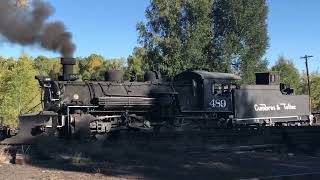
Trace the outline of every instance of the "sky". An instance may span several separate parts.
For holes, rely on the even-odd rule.
[[[75,54],[76,57],[84,57],[94,53],[100,54],[107,58],[127,57],[132,54],[133,48],[138,45],[137,41],[138,35],[136,28],[136,24],[140,21],[145,21],[145,11],[151,0],[79,0],[75,1],[67,0],[46,0],[50,2],[55,9],[55,13],[50,19],[50,21],[58,20],[65,23],[69,31],[73,33],[73,39],[77,47]],[[301,72],[305,69],[304,62],[300,57],[306,54],[315,56],[309,61],[310,71],[315,71],[320,70],[320,0],[267,0],[269,7],[268,23],[269,45],[265,58],[269,60],[269,65],[272,66],[277,61],[278,57],[282,55],[292,60],[296,66]],[[54,53],[35,47],[23,47],[4,42],[0,42],[0,55],[7,57],[17,57],[23,53],[33,56],[44,55],[51,57],[59,57],[59,53]]]

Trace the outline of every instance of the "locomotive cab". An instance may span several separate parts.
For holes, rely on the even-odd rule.
[[[232,95],[231,91],[233,84],[234,80],[240,80],[240,77],[232,74],[211,72],[196,70],[198,71],[189,71],[183,72],[174,77],[175,90],[179,93],[179,100],[180,110],[183,112],[193,111],[210,112],[232,112]]]

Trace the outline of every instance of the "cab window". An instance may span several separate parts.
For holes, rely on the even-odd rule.
[[[213,83],[212,84],[212,94],[226,94],[230,92],[230,85],[221,84]]]
[[[223,88],[221,84],[212,83],[212,94],[221,94],[222,92],[222,88]]]

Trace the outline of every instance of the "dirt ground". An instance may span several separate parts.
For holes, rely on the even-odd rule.
[[[291,153],[287,150],[273,151],[268,150],[259,152],[254,151],[214,152],[203,150],[190,150],[189,148],[160,150],[156,147],[127,147],[123,146],[107,147],[101,150],[91,150],[96,148],[95,144],[91,146],[87,145],[80,152],[78,147],[73,147],[78,151],[71,151],[67,148],[58,155],[56,148],[54,151],[54,157],[48,149],[46,153],[39,156],[39,150],[35,150],[34,152],[26,153],[26,159],[24,165],[20,165],[4,163],[0,163],[0,179],[9,180],[32,179],[32,180],[49,179],[66,179],[70,180],[87,179],[108,179],[112,180],[125,179],[194,179],[320,179],[320,156],[316,154],[311,154]],[[54,142],[52,146],[57,146]],[[32,155],[35,152],[37,156]]]
[[[35,144],[31,146],[20,146],[10,147],[0,152],[0,179],[9,180],[32,179],[32,180],[49,179],[64,179],[68,180],[89,179],[109,179],[113,180],[124,179],[143,179],[158,180],[177,179],[181,180],[190,179],[267,179],[320,179],[320,147],[314,144],[294,146],[279,146],[259,150],[247,148],[243,149],[233,148],[240,146],[235,144],[225,146],[210,144],[197,138],[193,139],[189,138],[179,139],[157,139],[159,140],[145,138],[141,139],[127,135],[123,138],[119,138],[97,141],[86,141],[63,140],[58,138],[45,136],[34,139]],[[2,158],[6,156],[12,156],[12,154],[17,154],[18,164],[12,164],[8,163],[9,158]],[[215,151],[221,147],[229,149],[228,151]]]
[[[58,180],[66,180],[91,179],[95,180],[96,179],[108,179],[113,180],[122,179],[120,178],[114,178],[110,176],[108,177],[104,175],[96,173],[96,174],[83,173],[79,172],[66,171],[37,167],[30,165],[24,165],[4,164],[0,164],[0,178],[4,180]]]

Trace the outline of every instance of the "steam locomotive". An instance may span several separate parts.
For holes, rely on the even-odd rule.
[[[161,130],[171,128],[178,130],[185,129],[197,130],[215,128],[222,128],[238,126],[285,126],[309,124],[312,117],[309,102],[309,97],[304,95],[294,95],[293,89],[286,85],[279,83],[279,75],[272,73],[256,73],[256,85],[239,86],[236,82],[242,78],[234,74],[210,72],[200,70],[186,71],[179,74],[170,80],[162,80],[159,72],[150,71],[145,73],[143,82],[132,81],[123,81],[122,72],[110,71],[105,72],[105,81],[80,80],[73,72],[73,67],[76,62],[73,58],[62,58],[61,62],[63,69],[63,73],[58,80],[54,80],[49,77],[36,77],[43,92],[43,112],[20,117],[20,128],[25,125],[30,127],[32,136],[46,131],[62,136],[95,136],[123,130],[136,130],[140,131]]]

